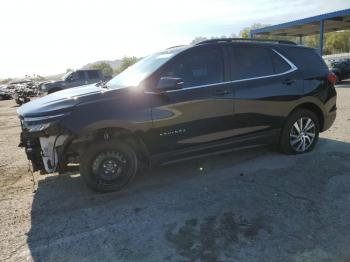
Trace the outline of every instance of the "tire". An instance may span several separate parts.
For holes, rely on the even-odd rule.
[[[20,105],[20,107],[23,103],[22,100],[18,99],[15,99],[16,104]]]
[[[310,152],[315,146],[318,140],[320,128],[320,122],[316,114],[310,110],[304,109],[296,109],[288,118],[282,130],[280,140],[280,149],[283,153],[290,154],[300,154]],[[302,129],[299,127],[302,126]],[[300,130],[298,133],[298,129]]]
[[[125,143],[119,140],[109,140],[107,141],[99,141],[91,144],[84,152],[81,157],[80,166],[80,172],[82,177],[88,186],[92,189],[99,192],[111,192],[120,190],[129,184],[134,178],[137,171],[138,162],[136,154],[132,147]]]

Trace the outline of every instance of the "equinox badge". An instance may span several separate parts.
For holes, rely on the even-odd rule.
[[[160,132],[160,136],[166,136],[178,134],[185,133],[186,131],[186,129],[180,129],[176,130],[168,131],[161,133]]]

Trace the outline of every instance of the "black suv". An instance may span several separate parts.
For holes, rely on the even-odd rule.
[[[128,184],[134,177],[140,164],[162,164],[235,149],[266,144],[278,144],[282,152],[290,154],[304,153],[313,149],[318,139],[319,133],[329,128],[336,118],[336,91],[334,87],[335,77],[315,50],[291,42],[281,41],[245,39],[216,39],[202,42],[195,45],[174,47],[146,57],[102,86],[93,85],[61,91],[33,101],[18,108],[22,129],[20,146],[25,147],[28,158],[32,163],[33,169],[51,173],[57,171],[62,173],[79,163],[81,176],[92,189],[105,192],[118,190]]]

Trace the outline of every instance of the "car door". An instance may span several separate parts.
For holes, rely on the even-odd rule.
[[[90,70],[86,71],[87,73],[87,78],[88,84],[91,84],[99,82],[101,79],[99,73],[99,71],[95,70]]]
[[[150,146],[151,153],[161,153],[178,150],[191,147],[195,147],[231,137],[231,119],[233,115],[233,93],[227,81],[229,76],[225,71],[225,65],[223,51],[221,47],[199,46],[186,51],[169,61],[165,68],[155,77],[154,86],[163,77],[172,77],[181,78],[183,83],[181,89],[167,91],[160,94],[158,93],[149,92],[152,110],[153,128],[151,134],[151,141],[153,141]]]
[[[345,60],[347,61],[344,61],[344,70],[345,76],[346,78],[350,77],[350,62],[349,60]]]
[[[231,86],[234,90],[235,95],[234,114],[234,135],[239,136],[251,134],[252,140],[261,136],[264,142],[270,142],[264,138],[278,139],[278,130],[282,127],[284,119],[287,116],[296,100],[303,94],[303,82],[296,67],[284,56],[277,49],[263,46],[245,45],[232,45],[230,48],[231,75],[232,79]]]

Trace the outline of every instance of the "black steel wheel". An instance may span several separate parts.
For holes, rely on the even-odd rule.
[[[121,141],[115,140],[111,141],[99,141],[90,145],[85,151],[81,158],[80,168],[81,174],[83,178],[89,187],[96,191],[103,192],[108,192],[120,190],[131,182],[135,176],[137,169],[137,158],[133,149],[127,144]]]

